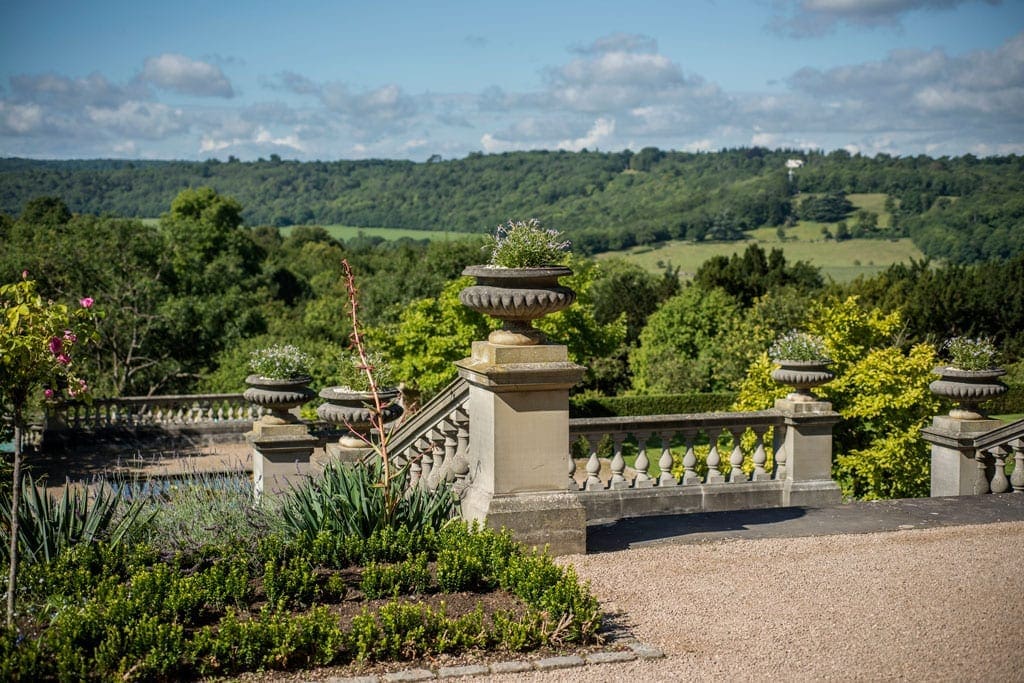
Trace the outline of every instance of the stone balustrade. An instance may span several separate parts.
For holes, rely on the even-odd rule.
[[[787,412],[785,405],[766,411],[579,419],[570,420],[570,440],[578,445],[585,445],[586,459],[569,457],[567,487],[578,493],[586,509],[588,521],[607,521],[629,517],[737,509],[775,507],[793,504],[827,504],[839,501],[839,492],[828,472],[831,449],[831,425],[838,419],[827,404],[815,403],[817,411]],[[808,427],[828,426],[828,448],[822,449],[799,437],[808,435]],[[635,453],[633,467],[627,467],[625,453],[627,449]],[[823,460],[811,468],[807,459]],[[799,446],[813,446],[811,453]],[[603,448],[610,453],[601,458]]]
[[[991,419],[957,419],[946,415],[934,418],[932,426],[922,430],[923,438],[931,444],[931,496],[972,495],[1013,492],[1024,493],[1024,419],[1007,424]],[[1008,478],[1007,471],[1009,463],[1013,463],[1012,473]]]
[[[388,443],[389,454],[397,463],[410,465],[412,485],[429,487],[432,491],[443,481],[454,484],[457,492],[464,487],[469,468],[468,461],[470,433],[467,407],[468,397],[468,385],[463,379],[457,379],[443,389],[413,415],[409,416],[389,438]]]
[[[107,398],[97,398],[90,401],[68,401],[48,407],[45,416],[42,441],[45,445],[85,436],[102,437],[113,433],[141,438],[186,436],[205,441],[239,440],[252,423],[263,415],[264,410],[245,400],[241,394],[224,393],[220,394],[172,395]]]

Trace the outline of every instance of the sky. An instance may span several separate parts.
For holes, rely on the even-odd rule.
[[[541,0],[494,1],[300,0],[50,1],[0,0],[0,157],[61,158],[254,159],[272,155],[298,160],[462,158],[469,154],[538,149],[619,151],[653,146],[666,150],[700,151],[745,146],[934,156],[1024,153],[1024,0]]]

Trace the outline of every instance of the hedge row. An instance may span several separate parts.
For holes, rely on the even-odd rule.
[[[570,407],[570,417],[581,418],[696,413],[729,410],[738,395],[734,392],[716,392],[698,393],[694,392],[677,394],[622,396],[610,397],[578,397],[571,400]]]

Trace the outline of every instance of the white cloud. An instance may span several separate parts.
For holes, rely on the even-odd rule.
[[[44,123],[42,107],[36,104],[19,104],[0,101],[0,132],[5,134],[24,135],[35,133],[41,129]]]
[[[120,136],[159,139],[184,131],[188,124],[181,109],[173,109],[164,104],[127,101],[116,108],[86,107],[86,116],[91,124]]]
[[[571,140],[564,140],[558,143],[557,148],[563,150],[578,151],[585,148],[596,148],[608,139],[615,131],[615,120],[607,118],[598,118],[585,136]]]
[[[230,98],[234,96],[232,85],[219,67],[205,62],[191,59],[183,55],[171,53],[165,53],[154,57],[147,58],[140,77],[144,81],[165,89],[186,95],[211,96]]]

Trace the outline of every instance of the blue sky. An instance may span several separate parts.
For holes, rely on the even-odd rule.
[[[755,145],[879,153],[944,155],[1024,153],[1024,2],[1017,0],[755,0],[439,2],[253,1],[100,2],[0,0],[0,156],[75,158],[255,159],[273,154],[298,159],[462,157],[475,150],[487,153],[531,149],[661,149],[702,150]]]

